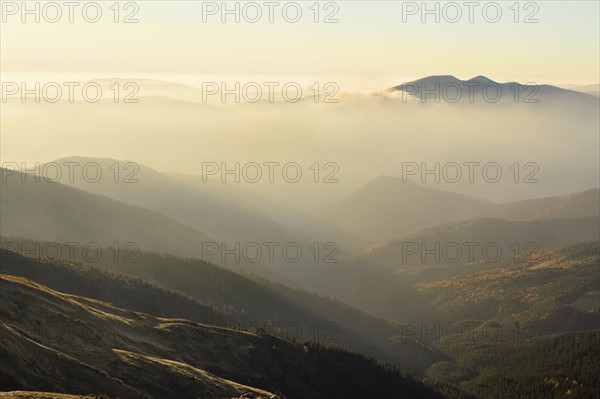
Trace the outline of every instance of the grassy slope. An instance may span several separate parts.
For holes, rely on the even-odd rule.
[[[270,394],[252,387],[281,392],[288,398],[316,398],[389,397],[393,395],[428,398],[440,397],[432,390],[389,367],[385,368],[359,355],[308,343],[300,345],[265,334],[235,331],[180,319],[164,319],[116,308],[110,304],[75,296],[62,294],[22,278],[3,275],[0,281],[3,346],[0,353],[0,380],[5,389],[22,389],[71,393],[104,393],[124,398],[163,397],[191,398],[200,396],[204,398],[228,398],[251,392],[262,397]]]

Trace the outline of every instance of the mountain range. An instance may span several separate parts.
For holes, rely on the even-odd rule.
[[[600,200],[600,192],[597,188],[569,195],[497,204],[474,197],[438,189],[398,177],[380,176],[341,201],[322,208],[316,212],[316,216],[336,227],[361,235],[371,241],[379,241],[397,238],[415,231],[449,222],[475,218],[490,217],[517,220],[546,219],[599,216],[600,210],[597,205]]]

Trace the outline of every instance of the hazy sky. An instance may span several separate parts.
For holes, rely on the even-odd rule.
[[[488,2],[479,2],[473,13],[474,23],[469,22],[469,10],[462,1],[457,2],[462,15],[458,23],[448,22],[456,16],[456,9],[444,2],[439,3],[440,22],[436,24],[434,15],[428,15],[425,24],[421,20],[421,8],[412,16],[413,6],[421,7],[421,2],[343,1],[327,6],[321,1],[319,19],[334,11],[337,23],[314,23],[313,1],[299,3],[303,13],[298,23],[285,22],[282,13],[283,1],[274,11],[274,23],[268,23],[268,9],[262,1],[257,2],[263,14],[258,23],[249,23],[242,17],[240,23],[235,23],[233,14],[222,24],[220,11],[203,19],[203,8],[209,10],[211,2],[189,1],[139,1],[125,9],[122,3],[119,19],[134,11],[139,23],[113,23],[114,12],[109,8],[113,2],[100,2],[103,15],[98,23],[88,23],[82,17],[81,6],[74,11],[74,23],[68,23],[68,8],[62,7],[62,19],[57,23],[35,22],[33,14],[22,24],[20,10],[13,16],[10,3],[21,7],[21,2],[4,2],[1,36],[1,67],[4,75],[27,72],[85,74],[90,77],[113,75],[132,77],[168,76],[182,81],[187,76],[207,74],[264,75],[312,75],[342,77],[406,79],[435,74],[453,74],[463,79],[482,74],[498,80],[585,84],[599,82],[599,1],[557,1],[521,2],[515,7],[513,1],[497,2],[503,12],[497,23],[490,23],[484,18],[495,19],[496,5],[488,6],[486,16],[482,10]],[[528,14],[539,22],[523,23]],[[253,18],[256,10],[247,7],[248,17]],[[519,9],[519,23],[515,23],[515,8]],[[49,17],[54,18],[55,10],[47,8]],[[288,16],[294,16],[294,8],[290,8]],[[221,2],[212,3],[220,8]]]

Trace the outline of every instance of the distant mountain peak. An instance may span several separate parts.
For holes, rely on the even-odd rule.
[[[433,76],[428,76],[414,81],[411,83],[432,82],[461,82],[461,80],[452,75],[431,75]]]
[[[432,75],[414,81],[409,83],[439,83],[444,84],[452,82],[461,84],[468,83],[474,83],[474,82],[482,84],[497,83],[493,80],[483,75],[479,75],[467,80],[463,80],[456,77],[452,75]]]
[[[472,83],[472,82],[476,82],[481,84],[496,83],[496,82],[483,75],[479,75],[477,76],[472,78],[466,81]]]
[[[459,80],[459,79],[452,75],[430,75],[432,76],[425,77],[420,80],[431,79],[448,79]]]

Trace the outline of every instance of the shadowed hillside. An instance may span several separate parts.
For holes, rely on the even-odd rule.
[[[62,294],[22,278],[3,275],[0,279],[2,298],[0,310],[2,317],[2,357],[12,359],[10,364],[3,362],[0,368],[0,379],[9,390],[33,389],[69,393],[104,393],[125,398],[164,397],[193,398],[233,398],[249,392],[259,398],[273,396],[270,392],[279,391],[288,398],[307,398],[387,397],[397,394],[427,398],[438,398],[439,394],[390,368],[379,366],[374,362],[358,355],[309,343],[299,345],[266,334],[245,332],[205,325],[181,319],[162,319],[117,308],[103,302]],[[48,336],[47,331],[52,326],[60,326],[60,335]],[[33,360],[38,367],[27,366]]]
[[[397,240],[375,244],[361,254],[361,258],[393,270],[429,265],[434,266],[451,266],[486,260],[493,263],[503,258],[517,258],[539,248],[557,247],[584,242],[600,240],[600,217],[587,217],[584,218],[514,221],[486,218],[469,220],[451,223],[414,233]]]
[[[334,299],[268,282],[259,278],[243,275],[205,262],[143,252],[137,253],[137,263],[115,261],[111,253],[103,251],[104,256],[90,267],[83,265],[86,261],[78,249],[63,247],[61,252],[67,260],[67,254],[73,254],[71,261],[81,262],[69,265],[59,261],[37,260],[4,251],[6,265],[0,268],[1,272],[25,277],[65,292],[78,295],[87,292],[87,296],[101,300],[109,300],[119,306],[150,313],[157,316],[184,317],[203,322],[207,316],[226,325],[239,328],[259,328],[271,333],[336,345],[369,354],[416,372],[421,372],[441,357],[429,348],[409,343],[399,347],[389,343],[388,338],[399,333],[397,324],[388,320],[368,314]],[[35,248],[36,243],[24,240],[3,238],[2,247],[14,250],[26,248]],[[136,287],[138,296],[123,290],[130,284]],[[118,277],[102,272],[102,270],[122,275]],[[146,281],[157,286],[150,288]],[[45,243],[37,243],[41,248]]]

